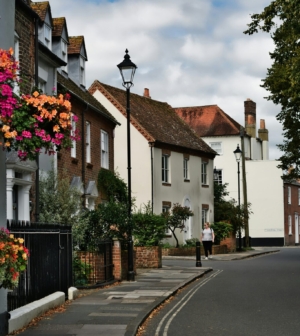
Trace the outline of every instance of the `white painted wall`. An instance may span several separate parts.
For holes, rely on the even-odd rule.
[[[250,202],[253,213],[250,218],[249,227],[249,234],[253,237],[284,237],[284,211],[283,188],[283,182],[281,178],[282,172],[281,170],[277,168],[278,162],[276,161],[260,160],[246,161],[247,182],[248,192],[248,202]]]
[[[151,200],[151,154],[148,142],[135,127],[131,125],[131,164],[132,168],[131,172],[132,188],[132,197],[136,197],[136,204],[137,208]],[[124,180],[127,184],[128,179],[127,162],[127,120],[111,102],[109,101],[97,90],[94,94],[94,96],[121,124],[121,126],[116,126],[115,131],[114,148],[114,162],[115,166],[114,168]]]
[[[249,220],[249,230],[250,236],[263,238],[268,237],[284,237],[284,220],[283,185],[281,177],[282,171],[276,167],[279,162],[267,160],[246,160],[246,174],[248,201],[251,205],[252,214]],[[214,166],[218,169],[223,169],[223,183],[228,183],[227,191],[229,192],[229,199],[232,198],[238,202],[238,183],[237,164],[233,152],[239,143],[241,149],[241,141],[239,136],[226,136],[222,137],[206,137],[202,139],[208,143],[221,141],[223,148],[223,154],[215,157]],[[252,152],[255,156],[260,157],[264,146],[251,137]],[[240,194],[241,204],[244,204],[243,195],[242,162],[240,164]],[[245,137],[245,146],[246,158],[249,151],[249,139]]]

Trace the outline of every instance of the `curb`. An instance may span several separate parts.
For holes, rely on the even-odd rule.
[[[276,253],[281,251],[279,250],[271,250],[273,251],[269,251],[259,252],[255,253],[244,256],[239,257],[231,259],[232,260],[239,260],[246,259],[259,256],[262,255]]]
[[[211,272],[214,269],[210,268],[206,268],[203,272],[192,276],[186,280],[182,282],[168,291],[169,293],[167,296],[158,298],[149,306],[145,307],[145,309],[139,313],[137,317],[131,322],[128,325],[125,332],[124,336],[135,336],[138,331],[139,326],[145,321],[154,309],[155,309],[176,293],[178,290],[184,287],[195,280],[202,277],[203,276],[207,273]]]
[[[9,333],[11,333],[22,328],[31,322],[31,320],[37,317],[52,308],[62,305],[65,301],[65,293],[61,292],[56,292],[54,293],[43,298],[44,299],[37,300],[24,306],[9,312],[10,313],[9,328]]]

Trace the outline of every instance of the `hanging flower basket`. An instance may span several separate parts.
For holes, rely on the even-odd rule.
[[[27,248],[23,244],[25,239],[21,238],[15,238],[13,234],[10,234],[7,229],[1,228],[0,231],[0,288],[13,289],[18,285],[19,277],[21,272],[25,270],[27,265],[29,253]]]
[[[33,92],[32,95],[22,95],[19,97],[13,93],[13,88],[19,81],[17,77],[18,65],[13,59],[12,50],[7,51],[0,49],[0,122],[2,122],[0,130],[3,134],[4,140],[2,144],[5,149],[12,150],[17,150],[19,158],[23,160],[29,159],[33,160],[43,149],[50,155],[63,148],[72,148],[72,140],[79,140],[78,134],[72,131],[72,121],[77,122],[77,116],[72,116],[70,98],[69,94],[53,96],[48,96],[37,91]]]

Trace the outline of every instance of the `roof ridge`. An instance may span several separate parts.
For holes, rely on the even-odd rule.
[[[92,84],[88,90],[92,95],[96,90],[97,89],[118,109],[121,113],[123,116],[127,118],[127,113],[126,109],[122,105],[111,93],[106,90],[105,85],[109,86],[110,87],[121,91],[121,89],[99,82],[101,81],[95,80]],[[154,142],[154,138],[136,119],[136,118],[131,115],[130,118],[133,125],[140,133],[144,135],[149,142]]]

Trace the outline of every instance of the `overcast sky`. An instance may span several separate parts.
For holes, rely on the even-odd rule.
[[[143,95],[143,88],[149,88],[152,99],[168,102],[173,107],[217,104],[223,110],[241,124],[244,125],[244,102],[248,97],[257,103],[257,130],[259,127],[259,119],[265,119],[266,127],[269,131],[270,149],[270,159],[277,159],[281,154],[275,145],[282,142],[282,128],[275,118],[280,108],[263,98],[269,94],[260,87],[261,79],[265,77],[266,71],[271,64],[269,53],[273,48],[273,42],[268,34],[261,33],[250,36],[242,34],[250,20],[250,14],[261,12],[270,2],[270,0],[116,0],[50,0],[53,17],[66,17],[69,36],[84,35],[88,58],[86,66],[87,88],[96,79],[104,83],[122,88],[120,75],[116,65],[122,61],[125,49],[128,48],[131,59],[138,67],[134,81],[132,92]]]

